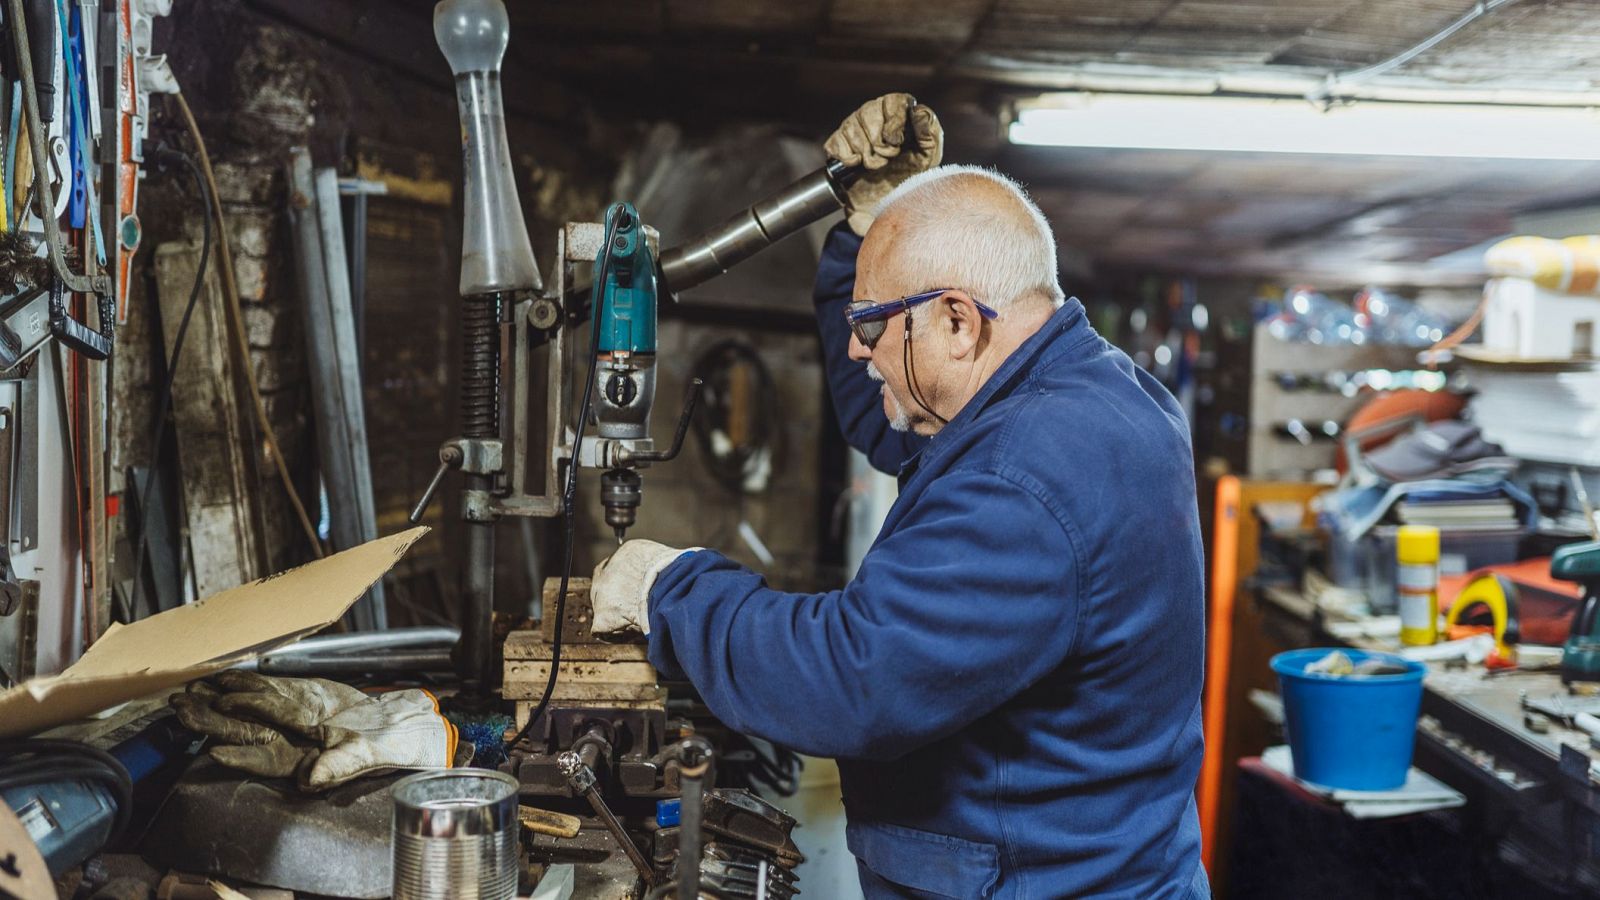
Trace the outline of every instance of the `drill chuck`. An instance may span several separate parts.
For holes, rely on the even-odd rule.
[[[635,470],[624,468],[613,468],[604,473],[601,480],[601,498],[606,524],[612,528],[620,544],[623,540],[626,530],[635,524],[638,509],[642,499],[642,478]]]

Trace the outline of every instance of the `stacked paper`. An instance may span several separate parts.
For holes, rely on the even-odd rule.
[[[1484,438],[1502,445],[1510,456],[1544,462],[1592,467],[1600,466],[1600,368],[1588,367],[1557,371],[1540,371],[1474,364],[1470,370],[1471,383],[1478,393],[1469,404],[1469,417],[1482,428]]]
[[[1309,793],[1338,804],[1353,818],[1370,819],[1394,817],[1463,806],[1466,801],[1463,795],[1414,767],[1410,769],[1405,784],[1398,788],[1385,791],[1358,791],[1326,787],[1302,780],[1294,775],[1291,751],[1287,745],[1278,745],[1263,751],[1261,759],[1268,767],[1292,778]]]

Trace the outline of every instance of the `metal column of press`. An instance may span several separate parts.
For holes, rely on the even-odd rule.
[[[463,583],[463,617],[459,669],[468,686],[485,692],[491,677],[493,660],[492,617],[494,602],[495,517],[490,508],[494,475],[468,471],[464,476],[461,512],[466,529],[466,565]],[[464,443],[470,446],[473,441],[500,438],[500,323],[503,300],[500,291],[463,298],[463,348],[460,399]]]
[[[510,31],[504,4],[496,0],[443,0],[434,9],[434,35],[455,76],[458,112],[461,118],[464,186],[463,249],[459,289],[462,304],[461,437],[441,448],[441,468],[412,518],[418,518],[441,475],[452,466],[464,472],[461,514],[466,532],[466,557],[463,584],[462,636],[456,660],[469,694],[488,695],[493,667],[492,626],[496,511],[493,506],[497,475],[503,471],[500,398],[501,321],[503,308],[515,303],[517,292],[539,291],[542,283],[522,216],[507,141],[499,72]]]

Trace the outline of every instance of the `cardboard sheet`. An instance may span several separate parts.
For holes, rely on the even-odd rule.
[[[111,627],[77,662],[59,675],[34,679],[0,694],[0,738],[37,732],[212,673],[305,637],[336,621],[430,529],[418,527],[214,595],[128,625]]]

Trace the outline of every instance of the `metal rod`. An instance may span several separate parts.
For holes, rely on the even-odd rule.
[[[704,793],[705,785],[712,781],[713,749],[706,739],[698,735],[690,735],[677,744],[680,761],[680,812],[678,866],[676,880],[676,897],[680,899],[697,900],[700,894],[701,868],[703,849]]]
[[[618,452],[619,460],[624,463],[633,461],[648,462],[670,461],[676,457],[681,449],[700,398],[705,382],[699,378],[693,378],[690,383],[686,402],[679,419],[672,444],[667,451],[648,451],[636,453],[629,453],[624,450]]]
[[[350,651],[371,651],[390,648],[435,645],[450,645],[459,639],[459,629],[440,627],[412,627],[365,633],[326,635],[306,638],[265,655],[269,657],[338,653]]]
[[[493,522],[465,521],[466,537],[466,561],[463,579],[460,653],[458,659],[459,671],[471,692],[485,696],[489,691],[493,666],[492,623],[494,588],[495,536]],[[488,492],[492,486],[492,477],[483,475],[467,474],[465,478],[465,492],[479,491]]]
[[[323,448],[342,457],[334,468],[339,478],[326,478],[336,547],[343,550],[378,538],[360,363],[360,357],[346,253],[337,172],[332,168],[321,168],[314,173],[314,213],[320,232],[325,291],[318,299],[327,306],[319,321],[308,322],[308,326],[328,327],[327,338],[312,345],[332,358],[319,361],[324,423],[337,435],[331,446],[325,442]],[[381,630],[387,627],[385,588],[380,578],[351,610],[349,619],[358,631]]]
[[[584,764],[578,753],[567,751],[557,757],[558,769],[573,789],[587,800],[602,823],[613,836],[634,866],[647,887],[655,883],[656,877],[653,868],[601,797],[596,787],[596,778],[592,769]]]
[[[257,661],[256,671],[268,674],[304,676],[332,674],[432,672],[450,672],[453,667],[450,648],[415,649],[401,648],[384,651],[324,656],[320,655],[306,655],[266,656]]]

